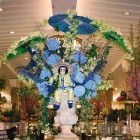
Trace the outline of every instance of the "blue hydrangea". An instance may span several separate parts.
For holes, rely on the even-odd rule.
[[[85,87],[81,86],[77,86],[75,87],[73,93],[74,91],[74,96],[75,94],[78,98],[79,97],[85,94]]]
[[[61,61],[61,57],[59,55],[54,54],[50,55],[47,59],[48,65],[53,66],[60,61]]]
[[[74,73],[77,73],[75,72],[80,71],[80,68],[78,64],[74,63],[72,65]]]
[[[48,49],[53,51],[59,49],[59,46],[60,44],[58,40],[51,38],[51,40],[50,38],[46,44],[48,48]]]
[[[96,89],[96,83],[92,80],[87,81],[84,85],[84,87],[90,90],[92,90]]]
[[[91,97],[91,95],[89,94],[85,96],[86,99],[90,99]]]
[[[97,84],[101,82],[101,76],[97,74],[94,72],[91,73],[85,78],[84,83],[85,83],[90,80],[94,80]]]
[[[43,60],[44,58],[45,62],[51,53],[49,50],[45,50],[47,51],[44,51],[43,56]]]
[[[85,79],[85,75],[81,72],[78,71],[75,76],[74,80],[79,83],[83,83],[84,79]]]
[[[89,92],[88,95],[85,96],[86,99],[89,99],[96,96],[97,94],[97,92],[95,91],[91,92]]]
[[[84,65],[87,61],[87,57],[80,51],[75,51],[72,57],[72,59],[74,62],[78,62],[80,65]]]
[[[45,97],[47,97],[48,93],[48,88],[47,87],[48,83],[45,81],[46,82],[38,83],[37,82],[37,86],[40,93],[41,94]]]
[[[97,92],[95,91],[91,92],[88,93],[93,97],[95,97],[97,94]]]
[[[97,74],[96,75],[95,73],[94,80],[97,84],[101,83],[101,76]]]
[[[90,80],[93,80],[95,75],[95,73],[91,73],[85,78],[84,83],[85,83]]]
[[[42,69],[40,75],[41,80],[42,79],[49,78],[51,77],[51,71],[48,69]]]

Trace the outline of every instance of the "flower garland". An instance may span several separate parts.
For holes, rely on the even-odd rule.
[[[91,23],[92,26],[94,26],[98,27],[98,29],[106,38],[107,39],[108,39],[109,41],[110,37],[114,37],[115,39],[116,40],[112,40],[115,44],[121,47],[130,55],[132,54],[132,47],[130,43],[127,38],[123,36],[118,32],[116,28],[113,27],[108,25],[104,22],[98,19],[94,18],[92,19],[93,21]]]
[[[4,64],[8,62],[7,61],[14,58],[22,55],[28,51],[26,48],[26,46],[30,45],[28,44],[32,45],[34,44],[43,42],[47,40],[47,36],[42,34],[38,31],[38,32],[31,33],[29,36],[21,39],[17,40],[11,45],[6,54],[3,55],[2,60]]]

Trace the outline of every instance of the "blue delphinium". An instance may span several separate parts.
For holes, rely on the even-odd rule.
[[[79,83],[83,83],[83,82],[85,78],[85,76],[82,72],[78,71],[75,75],[75,76],[74,80]]]
[[[41,94],[45,97],[47,97],[48,93],[48,88],[47,87],[48,83],[45,81],[46,82],[38,83],[37,82],[37,86],[40,93]]]
[[[78,98],[79,97],[85,94],[85,87],[81,86],[77,86],[75,87],[73,93],[74,91],[74,96],[75,94]]]
[[[87,57],[80,51],[75,51],[72,57],[72,59],[74,62],[78,62],[80,65],[84,65],[87,61]]]
[[[92,80],[87,81],[84,85],[84,87],[91,90],[96,89],[96,83]]]
[[[53,51],[59,49],[59,46],[60,44],[58,40],[52,38],[47,41],[49,42],[46,42],[46,44],[48,48],[48,49]]]
[[[51,51],[47,50],[43,52],[43,60],[44,58],[45,62],[51,53]]]
[[[50,55],[47,59],[48,65],[53,66],[60,61],[61,61],[61,57],[59,55],[54,54]]]
[[[42,69],[40,75],[41,80],[42,79],[49,78],[51,77],[51,71],[48,69]]]

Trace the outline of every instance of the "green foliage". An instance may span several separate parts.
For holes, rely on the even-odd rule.
[[[47,107],[49,103],[50,100],[48,96],[47,98],[42,97],[40,104],[40,105],[39,109],[41,113],[39,121],[40,128],[44,130],[47,130],[45,129],[50,128],[52,132],[53,127],[54,119],[54,117],[56,112],[53,111],[55,110],[51,110],[51,114],[49,111],[50,111]]]
[[[107,46],[107,47],[104,52],[103,55],[104,59],[106,59],[109,54],[110,50],[112,47],[113,46]]]
[[[62,57],[60,58],[63,59],[65,55],[66,47],[63,47],[63,42],[64,44],[63,40],[60,40],[61,44],[60,42],[60,47],[58,51],[58,55]]]
[[[70,47],[74,46],[73,45],[73,43],[72,43],[77,34],[77,30],[79,23],[80,22],[76,19],[70,19],[72,22],[70,26],[69,27],[69,32],[68,30],[65,34],[65,39],[64,39],[66,44]]]
[[[95,44],[92,44],[92,45],[91,49],[86,52],[87,56],[89,56],[89,58],[92,57],[93,58],[97,58],[97,49],[96,51],[97,47]]]
[[[113,42],[117,45],[121,47],[123,49],[129,54],[131,54],[131,52],[124,43],[124,40],[122,36],[113,31],[109,31],[111,32],[107,32],[103,33],[103,34],[109,41],[112,37],[116,39],[112,39],[112,43]]]
[[[38,116],[39,99],[39,95],[35,86],[30,87],[24,86],[23,85],[20,89],[19,94],[21,105],[22,103],[21,109],[23,113],[22,115],[28,116],[27,117],[29,121],[31,116],[32,115]]]
[[[100,90],[107,90],[111,88],[112,88],[112,83],[111,85],[110,81],[107,81],[106,80],[102,81],[99,85],[98,83],[97,89]]]
[[[6,116],[9,120],[7,121],[12,122],[16,122],[20,121],[20,112],[16,110],[7,110],[2,113],[5,118]]]
[[[27,52],[27,49],[22,47],[17,48],[15,49],[17,53],[15,54],[11,53],[7,56],[7,60],[10,60],[17,57],[22,55],[23,54]]]
[[[113,110],[112,108],[110,112],[108,115],[108,121],[112,121],[117,122],[119,117],[120,120],[126,120],[126,116],[127,114],[126,110],[122,109],[118,110],[118,109]]]
[[[112,38],[116,38],[111,41],[113,42],[117,45],[123,49],[129,54],[131,55],[132,53],[132,51],[130,50],[132,46],[131,45],[129,41],[128,43],[128,40],[123,36],[119,34],[121,33],[118,33],[118,32],[115,28],[108,25],[102,21],[99,20],[94,18],[90,24],[92,25],[90,26],[94,26],[98,28],[98,29],[101,33],[102,34],[104,35],[106,39],[110,40]]]
[[[121,109],[118,111],[118,115],[121,120],[126,120],[127,111],[125,109]]]
[[[140,112],[140,108],[136,107],[135,107],[130,111],[132,120],[139,120]]]
[[[117,122],[118,116],[118,110],[116,108],[115,110],[111,109],[110,113],[108,115],[108,121],[112,121]]]
[[[32,46],[37,43],[41,43],[46,41],[47,39],[46,35],[45,37],[39,36],[35,36],[31,37],[29,36],[28,38],[22,41],[18,41],[20,42],[16,43],[16,46],[12,45],[15,47],[15,53],[12,52],[14,51],[9,52],[6,56],[6,59],[7,61],[22,55],[27,52],[27,47]]]
[[[90,100],[85,99],[85,97],[80,97],[81,110],[80,108],[79,113],[80,114],[79,117],[80,120],[86,122],[90,119],[91,116],[89,115],[91,115],[92,105],[89,101]]]

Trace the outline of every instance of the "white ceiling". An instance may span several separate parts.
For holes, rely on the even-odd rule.
[[[95,17],[107,23],[112,26],[116,27],[125,36],[129,35],[130,24],[136,25],[140,19],[140,0],[97,0],[51,0],[1,0],[0,7],[4,9],[4,11],[0,13],[0,54],[6,53],[10,45],[16,40],[29,35],[31,33],[39,30],[46,33],[50,36],[55,33],[49,25],[44,28],[39,25],[39,23],[42,19],[47,18],[47,19],[51,16],[56,14],[65,13],[69,9],[75,8],[78,14],[79,15],[86,16]],[[123,50],[116,46],[112,48],[110,54],[108,58],[108,63],[105,68],[103,74],[105,76],[111,71],[115,72],[120,65],[125,53]],[[7,66],[2,65],[1,72],[2,76],[4,74],[10,78],[16,78],[14,69],[20,65],[27,65],[30,60],[25,60],[26,54],[25,55],[15,59],[9,62]],[[129,17],[122,14],[126,11],[130,12]],[[17,32],[13,35],[9,34],[10,31],[14,31]],[[119,76],[123,77],[123,73]]]

